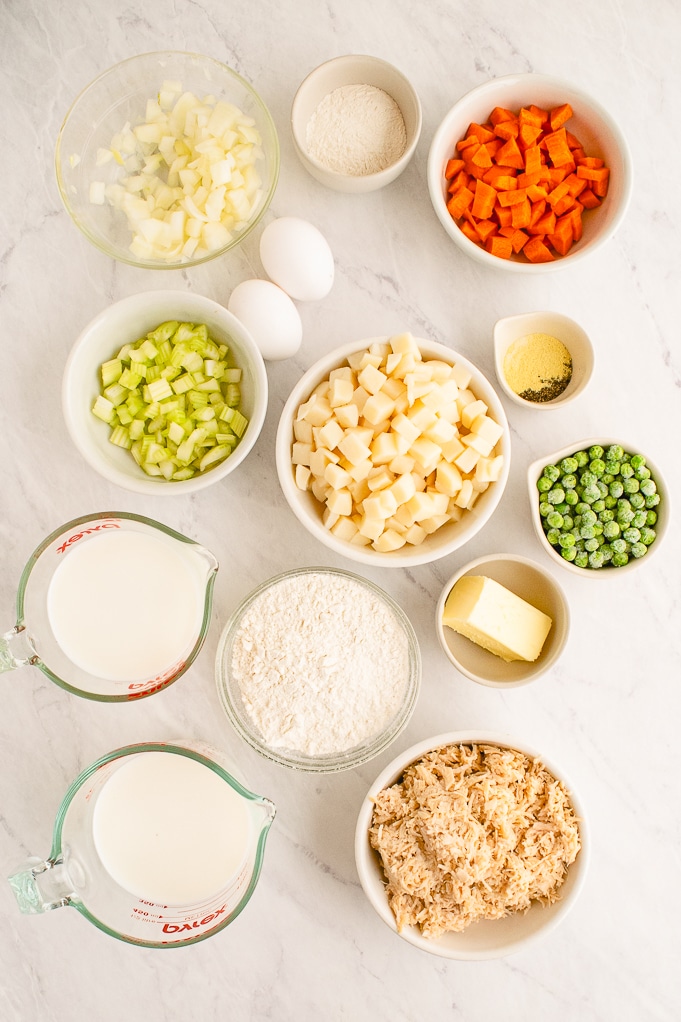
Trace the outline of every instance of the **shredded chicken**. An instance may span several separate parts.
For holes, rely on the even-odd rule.
[[[386,892],[399,929],[415,924],[425,937],[437,937],[448,931],[460,932],[476,920],[500,918],[512,912],[526,912],[533,900],[546,904],[556,901],[569,865],[575,860],[580,848],[578,824],[565,787],[540,762],[514,750],[489,745],[457,744],[435,750],[409,766],[399,782],[377,794],[369,834],[371,846],[378,852],[387,880]]]

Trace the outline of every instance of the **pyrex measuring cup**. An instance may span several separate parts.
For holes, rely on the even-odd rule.
[[[138,744],[115,750],[86,768],[70,786],[57,813],[50,856],[44,862],[34,857],[8,879],[22,912],[31,915],[70,905],[105,933],[132,944],[156,948],[185,946],[212,936],[236,918],[250,900],[260,875],[267,833],[276,813],[273,802],[252,793],[228,772],[224,755],[197,742]]]
[[[117,702],[136,700],[164,689],[184,673],[196,657],[205,639],[210,619],[213,585],[219,564],[210,550],[152,519],[125,512],[100,512],[72,520],[53,532],[35,550],[22,573],[17,594],[17,624],[0,639],[0,672],[33,664],[58,685],[75,694],[100,701]]]

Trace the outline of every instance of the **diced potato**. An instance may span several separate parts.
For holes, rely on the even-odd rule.
[[[309,467],[299,464],[295,468],[295,478],[296,486],[303,491],[307,491],[311,478],[311,472]]]
[[[351,464],[355,465],[371,457],[371,449],[360,434],[360,427],[345,430],[343,437],[339,443],[338,448]]]
[[[471,378],[471,372],[459,363],[455,363],[452,367],[452,371],[451,375],[460,389],[464,390],[469,386]]]
[[[463,406],[461,413],[461,419],[463,426],[470,430],[473,421],[479,416],[487,414],[488,406],[481,399],[477,399]]]
[[[341,516],[331,528],[330,531],[339,539],[350,542],[358,530],[356,525],[349,517]]]
[[[292,464],[310,467],[313,451],[313,447],[311,443],[306,443],[299,441],[295,441],[292,446]]]
[[[398,534],[394,529],[386,529],[378,539],[373,544],[376,550],[382,552],[390,552],[399,549],[404,546],[406,541],[403,535]]]
[[[474,448],[481,456],[489,456],[494,446],[489,440],[475,433],[469,433],[461,438],[464,445]]]
[[[407,530],[404,534],[405,541],[410,544],[416,546],[421,544],[426,538],[427,534],[421,525],[415,523],[407,529]]]
[[[453,496],[457,494],[461,488],[462,482],[462,478],[461,474],[456,466],[444,460],[438,464],[436,472],[435,488],[441,492],[449,496]]]
[[[464,475],[470,474],[474,469],[480,457],[479,453],[472,447],[467,447],[454,459],[454,463]]]
[[[475,417],[470,428],[472,432],[488,440],[492,443],[492,447],[497,443],[503,434],[503,427],[486,414]]]
[[[302,419],[294,421],[293,427],[295,440],[310,444],[312,443],[313,437],[313,428],[311,424],[305,420]]]
[[[440,447],[436,443],[424,436],[420,436],[414,442],[409,449],[408,453],[415,458],[417,465],[427,474],[435,468],[442,456]]]
[[[323,478],[327,464],[331,462],[338,463],[339,459],[336,454],[323,448],[319,448],[313,452],[310,458],[310,470],[315,477]]]
[[[390,490],[395,498],[398,506],[408,501],[413,496],[416,491],[415,483],[411,473],[405,473],[397,478],[390,485]]]
[[[324,479],[335,490],[346,488],[353,482],[352,478],[348,472],[337,464],[329,461],[324,471]]]
[[[399,455],[388,464],[388,468],[397,476],[407,473],[411,473],[415,467],[415,459],[412,457],[405,454],[403,455]]]
[[[380,391],[387,378],[386,374],[380,370],[374,365],[368,363],[358,374],[358,383],[371,395],[375,394]]]
[[[402,413],[395,415],[392,421],[392,429],[399,434],[408,440],[410,447],[420,434],[421,430],[417,423]]]
[[[389,342],[392,352],[403,355],[408,354],[412,355],[415,359],[420,361],[422,357],[418,345],[413,337],[410,333],[405,332],[401,334],[391,337]]]
[[[331,383],[328,398],[331,408],[334,409],[342,405],[346,405],[350,403],[354,390],[354,384],[352,379],[335,378]]]
[[[352,495],[348,489],[343,488],[341,489],[332,489],[329,493],[326,499],[326,504],[329,510],[335,514],[348,516],[352,513],[353,507]]]
[[[318,443],[329,450],[337,448],[344,435],[344,430],[335,419],[331,419],[319,430],[319,436]]]
[[[383,534],[385,527],[385,519],[381,517],[371,517],[364,514],[358,531],[365,537],[372,541],[376,540]]]
[[[350,404],[341,405],[334,407],[333,413],[335,419],[342,428],[345,429],[357,426],[359,421],[359,409],[355,403],[348,403]]]
[[[430,518],[421,520],[419,524],[426,534],[430,535],[439,529],[450,520],[449,514],[444,514],[434,515]]]
[[[386,429],[390,424],[390,417],[394,410],[394,400],[382,391],[379,391],[370,395],[364,405],[363,414],[365,419],[370,423],[375,425],[386,420]]]
[[[464,479],[462,485],[461,489],[456,497],[454,497],[454,502],[458,507],[463,508],[467,507],[473,492],[473,487],[470,479]]]
[[[379,490],[391,485],[394,481],[394,476],[387,467],[383,465],[372,470],[367,478],[367,485],[372,492]]]
[[[371,457],[375,465],[381,465],[389,463],[393,458],[402,453],[406,453],[398,447],[396,434],[392,433],[381,433],[374,439],[370,446]]]

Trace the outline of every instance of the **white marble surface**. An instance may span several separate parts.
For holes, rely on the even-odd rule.
[[[8,886],[0,883],[0,1018],[5,1022],[64,1022],[366,1019],[561,1022],[664,1022],[681,1017],[678,970],[681,905],[679,543],[675,533],[641,574],[600,585],[559,572],[573,614],[569,646],[555,671],[534,686],[502,693],[477,686],[452,670],[437,646],[433,617],[441,586],[464,559],[506,549],[547,563],[530,528],[523,473],[532,458],[587,435],[614,434],[651,453],[678,493],[681,363],[678,333],[681,276],[678,101],[681,94],[681,9],[670,0],[515,4],[492,0],[414,4],[401,0],[257,0],[250,4],[217,0],[72,0],[5,0],[0,7],[0,74],[3,116],[0,289],[2,321],[1,539],[0,606],[4,629],[12,626],[17,579],[32,550],[55,526],[91,510],[129,510],[155,517],[213,548],[221,562],[210,635],[193,669],[166,692],[132,706],[108,706],[70,696],[30,667],[3,677],[0,722],[0,875],[31,854],[48,855],[54,814],[69,783],[83,767],[108,750],[142,739],[193,736],[229,750],[252,787],[278,804],[260,883],[246,912],[220,935],[195,947],[167,952],[133,948],[105,936],[68,908],[35,918],[20,916]],[[497,514],[469,548],[440,562],[410,571],[367,570],[408,612],[418,632],[425,666],[422,693],[411,723],[392,749],[360,770],[329,778],[300,775],[266,762],[239,741],[220,712],[213,679],[213,657],[222,625],[239,599],[269,575],[300,565],[353,563],[332,557],[307,534],[285,505],[275,476],[273,442],[279,413],[292,384],[318,355],[345,341],[404,329],[450,344],[494,378],[491,339],[496,318],[541,307],[565,312],[590,331],[598,354],[592,385],[569,411],[540,415],[507,406],[513,437],[511,479]],[[135,53],[166,47],[201,51],[224,60],[256,85],[272,112],[281,138],[282,176],[268,217],[290,214],[310,219],[327,236],[336,257],[336,284],[325,301],[300,306],[306,338],[294,360],[268,365],[271,394],[267,422],[253,454],[233,477],[190,498],[147,499],[116,489],[88,469],[68,439],[60,409],[60,379],[68,351],[83,326],[112,300],[169,284],[226,301],[237,282],[260,273],[257,233],[234,253],[190,272],[152,273],[113,263],[88,245],[60,205],[53,170],[53,149],[61,119],[78,90],[109,65]],[[353,859],[353,831],[358,808],[371,780],[398,750],[444,728],[498,728],[549,751],[579,783],[590,813],[594,848],[586,887],[572,914],[548,939],[508,959],[478,963],[447,962],[420,952],[395,937],[373,913],[359,886]],[[440,117],[461,94],[490,77],[517,71],[554,72],[592,91],[619,121],[632,147],[636,177],[631,210],[616,237],[590,261],[552,275],[528,277],[485,270],[453,248],[430,208],[425,181],[428,145]],[[324,60],[346,52],[371,52],[396,64],[412,79],[424,107],[423,134],[413,161],[399,181],[377,194],[347,197],[326,190],[306,175],[294,155],[288,122],[292,94],[305,73]]]

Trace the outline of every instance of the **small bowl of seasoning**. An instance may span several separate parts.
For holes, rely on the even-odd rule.
[[[494,330],[495,363],[498,380],[506,395],[517,405],[545,409],[561,407],[573,400],[585,389],[591,377],[594,364],[594,350],[588,335],[575,321],[559,313],[547,310],[501,318],[496,324]]]
[[[265,758],[290,768],[313,773],[333,773],[361,766],[385,750],[405,728],[414,710],[421,684],[421,662],[418,641],[408,618],[393,598],[369,580],[346,571],[328,567],[305,567],[276,575],[255,588],[235,610],[222,633],[216,657],[216,676],[219,698],[228,719],[242,739]]]
[[[420,101],[412,85],[398,69],[382,59],[368,55],[344,55],[326,62],[315,69],[304,79],[294,98],[291,114],[291,124],[294,143],[302,164],[316,180],[336,191],[357,194],[378,190],[395,180],[403,171],[413,156],[421,132],[422,118]]]

